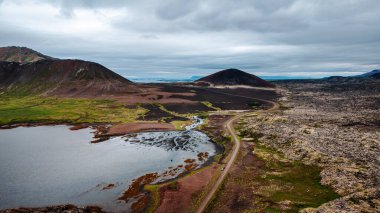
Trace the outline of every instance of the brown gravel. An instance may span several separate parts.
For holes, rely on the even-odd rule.
[[[215,164],[214,166],[210,166],[195,174],[187,176],[178,180],[178,185],[176,190],[172,190],[168,188],[163,188],[162,190],[161,205],[156,209],[155,213],[180,213],[189,212],[192,205],[192,199],[193,195],[199,192],[209,183],[217,169],[219,165]]]

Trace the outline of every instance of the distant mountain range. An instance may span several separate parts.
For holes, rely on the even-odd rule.
[[[166,83],[185,82],[193,82],[203,77],[204,76],[192,76],[190,77],[182,77],[184,78],[177,77],[173,78],[157,77],[130,77],[129,79],[135,82],[140,83]]]
[[[378,69],[374,70],[373,70],[369,72],[368,72],[358,75],[343,77],[345,76],[332,76],[324,78],[324,79],[331,80],[344,80],[358,78],[364,78],[375,79],[379,79],[380,77],[380,70]]]
[[[189,77],[179,77],[175,78],[159,77],[130,77],[129,79],[135,82],[140,83],[165,83],[184,82],[193,82],[205,76],[193,76]],[[301,76],[257,76],[264,80],[269,81],[285,80],[304,79],[318,79],[316,78]]]
[[[274,85],[256,76],[246,72],[236,69],[230,68],[232,69],[226,69],[196,80],[196,82],[201,83],[207,83],[213,85],[243,85],[257,87],[274,87]]]
[[[0,49],[0,93],[8,92],[16,93],[21,95],[26,94],[37,94],[82,97],[92,96],[113,95],[137,92],[140,91],[139,87],[132,82],[119,75],[99,64],[92,62],[80,60],[62,60],[47,56],[25,47],[4,47]]]
[[[7,93],[14,93],[22,95],[38,94],[77,97],[87,97],[117,95],[140,92],[142,87],[99,64],[93,62],[80,60],[64,60],[45,55],[28,48],[11,46],[12,47],[0,47],[0,94]],[[155,79],[154,82],[196,82],[196,84],[219,85],[244,85],[256,87],[274,87],[273,84],[256,76],[237,69],[226,69],[204,77],[196,76],[186,79]],[[377,69],[370,72],[350,77],[358,78],[367,78],[380,79],[380,70]],[[334,79],[334,80],[347,77],[332,76],[327,79]]]
[[[371,77],[378,78],[378,77],[380,73],[380,69],[375,69],[377,70],[373,70],[371,71],[360,75],[352,76],[350,77],[357,77],[366,78]]]

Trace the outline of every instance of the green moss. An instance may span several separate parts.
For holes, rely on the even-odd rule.
[[[113,100],[94,99],[74,98],[57,98],[51,97],[29,96],[22,97],[16,96],[2,96],[0,102],[0,125],[24,122],[58,122],[79,123],[94,123],[105,122],[109,123],[126,122],[131,122],[136,120],[140,116],[144,114],[147,110],[138,106],[132,109],[126,108],[121,104]]]
[[[219,155],[215,155],[213,158],[215,162],[220,162],[221,158],[222,160],[223,155],[222,154],[218,154]]]
[[[174,181],[170,182],[167,186],[168,189],[171,190],[178,190],[178,182],[177,181]]]
[[[335,199],[340,196],[329,187],[325,186],[320,183],[321,178],[320,176],[321,168],[311,165],[305,165],[298,161],[291,161],[285,158],[283,154],[272,148],[265,146],[258,142],[255,148],[255,152],[259,159],[265,163],[265,168],[263,168],[258,176],[254,178],[262,187],[259,193],[265,196],[265,199],[278,204],[283,201],[290,201],[290,208],[285,212],[298,212],[300,209],[308,207],[317,207],[324,203]]]
[[[202,101],[201,103],[209,108],[214,110],[219,111],[221,110],[221,108],[213,106],[214,105],[210,102],[206,101]]]
[[[157,103],[152,103],[155,105],[158,107],[159,107],[159,109],[170,114],[174,116],[183,117],[184,117],[184,115],[171,111],[165,108],[166,107],[161,104]]]
[[[225,200],[229,197],[239,197],[243,203],[247,204],[245,211],[248,212],[298,212],[304,208],[315,208],[340,196],[329,187],[322,185],[320,176],[321,168],[313,165],[306,165],[299,161],[294,161],[286,158],[284,154],[276,149],[265,145],[260,140],[264,135],[258,132],[254,132],[247,130],[241,125],[236,126],[240,132],[240,136],[254,138],[255,144],[254,148],[255,162],[244,164],[239,161],[245,158],[243,154],[236,160],[240,170],[239,174],[230,175],[224,182],[232,186],[239,186],[243,192],[231,192],[231,189],[224,189],[223,186],[208,207],[206,211],[211,212],[221,210],[225,204]],[[232,205],[239,205],[236,200]],[[270,136],[276,139],[278,136]],[[250,192],[252,197],[247,196]]]
[[[155,105],[161,110],[170,114],[173,116],[187,118],[189,119],[193,117],[193,116],[197,116],[201,118],[207,118],[208,116],[208,112],[198,111],[200,112],[192,113],[188,113],[182,114],[172,111],[168,110],[165,106],[159,103],[152,103]]]
[[[150,194],[151,200],[149,204],[148,209],[146,211],[147,213],[151,213],[159,206],[160,200],[159,189],[160,185],[145,185],[144,188],[144,190],[148,191]]]
[[[191,124],[192,122],[191,120],[188,120],[184,121],[173,121],[171,122],[175,127],[177,130],[184,130],[186,126]]]
[[[212,198],[208,204],[204,212],[207,213],[209,213],[214,212],[214,208],[218,205],[218,198],[222,196],[220,195],[225,191],[227,182],[229,179],[229,175],[228,173],[226,177],[223,181],[214,194]]]
[[[276,207],[268,206],[270,207],[266,207],[264,211],[264,212],[269,213],[278,213],[283,212],[280,208]]]

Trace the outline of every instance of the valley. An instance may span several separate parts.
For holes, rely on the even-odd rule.
[[[193,82],[151,83],[134,83],[103,66],[89,61],[53,58],[26,48],[8,47],[0,51],[0,119],[0,144],[1,148],[0,179],[4,183],[0,188],[0,212],[243,212],[319,212],[358,211],[375,212],[379,210],[379,160],[377,154],[379,150],[379,124],[380,84],[375,71],[364,77],[341,77],[337,76],[315,80],[288,80],[268,82],[254,75],[235,69],[222,70]]]

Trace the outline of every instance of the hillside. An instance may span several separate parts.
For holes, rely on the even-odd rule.
[[[200,83],[205,82],[214,85],[222,86],[225,85],[243,85],[257,87],[274,87],[274,85],[256,76],[240,70],[236,69],[227,69],[215,73],[205,77],[198,79],[196,82]]]
[[[370,77],[376,74],[379,74],[380,72],[380,70],[378,69],[374,70],[373,70],[369,72],[359,75],[353,76],[351,77]]]
[[[131,93],[140,91],[137,85],[99,64],[92,62],[80,60],[61,60],[40,54],[32,50],[26,48],[30,54],[22,55],[22,57],[8,57],[7,60],[15,60],[14,62],[0,61],[0,94],[7,93],[22,95],[40,94],[47,95],[55,95],[67,97],[89,97],[109,95],[119,95],[127,93]],[[5,51],[7,48],[2,48],[2,54],[11,56],[15,48],[8,48],[9,54]],[[26,60],[36,61],[28,63],[20,63],[18,62]]]
[[[378,73],[373,74],[369,77],[376,79],[380,79],[380,72]]]
[[[23,63],[28,63],[35,62],[41,60],[54,60],[55,58],[44,55],[38,52],[31,49],[24,47],[20,47],[12,46],[10,47],[0,47],[0,61],[14,62]]]

